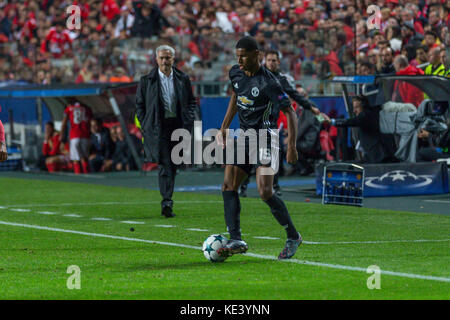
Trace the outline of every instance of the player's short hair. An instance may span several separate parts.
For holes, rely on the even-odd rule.
[[[420,45],[420,46],[416,48],[416,51],[420,49],[421,50],[422,50],[426,53],[428,52],[429,48],[428,46],[424,45]]]
[[[238,41],[236,45],[236,49],[244,49],[247,51],[253,51],[258,50],[258,45],[256,41],[253,37],[249,36],[244,36]]]
[[[435,32],[428,30],[430,31],[426,31],[424,35],[424,36],[429,35],[433,36],[436,40],[437,36],[437,34]]]
[[[99,126],[101,127],[103,125],[103,121],[100,117],[96,117],[92,119],[92,120],[96,121]]]
[[[406,56],[402,55],[395,56],[394,63],[398,63],[399,67],[404,68],[408,66],[409,64],[409,62]]]
[[[352,102],[355,101],[360,101],[363,109],[369,107],[369,101],[367,97],[363,95],[357,95],[352,98]]]
[[[173,57],[175,57],[175,49],[172,47],[168,45],[160,45],[162,46],[158,46],[155,51],[157,56],[160,51],[170,51]]]
[[[46,125],[48,125],[52,127],[52,128],[56,127],[54,125],[54,123],[55,122],[50,121],[46,122]]]
[[[267,57],[269,55],[276,55],[278,59],[280,59],[280,55],[278,51],[274,50],[269,50],[265,52],[265,57]]]

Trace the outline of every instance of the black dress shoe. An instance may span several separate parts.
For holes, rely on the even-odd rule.
[[[173,207],[167,206],[163,207],[162,210],[161,215],[165,216],[166,218],[170,218],[175,217],[175,213],[173,213],[172,208]]]

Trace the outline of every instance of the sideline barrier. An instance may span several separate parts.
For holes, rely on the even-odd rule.
[[[365,164],[361,165],[365,171],[365,179],[363,197],[369,197],[400,196],[410,195],[443,194],[449,192],[448,175],[447,167],[446,163],[440,162],[435,163],[402,163],[380,164]],[[323,164],[316,167],[316,195],[322,195],[323,189]]]

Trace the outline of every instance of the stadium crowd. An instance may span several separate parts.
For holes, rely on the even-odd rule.
[[[415,73],[417,65],[426,73],[448,73],[447,51],[450,43],[450,36],[448,32],[450,0],[330,0],[235,0],[140,0],[43,0],[1,0],[0,5],[0,80],[22,80],[39,83],[132,81],[154,66],[154,48],[162,42],[172,44],[177,50],[177,66],[197,80],[201,80],[212,70],[212,80],[221,80],[234,59],[233,43],[238,35],[247,34],[254,36],[264,50],[278,50],[282,53],[281,68],[291,73],[297,81],[307,76],[325,80],[334,75],[395,72],[391,60],[398,54],[406,55],[411,68],[403,72]],[[70,15],[65,12],[71,4],[79,6],[81,15],[80,29],[68,30],[66,23]],[[366,10],[373,3],[382,9],[372,17]],[[370,23],[378,25],[379,29],[370,29]],[[223,62],[218,71],[216,61]]]
[[[41,84],[68,83],[131,82],[155,67],[155,47],[168,43],[176,48],[176,66],[191,76],[191,80],[211,80],[228,81],[228,72],[235,60],[234,48],[235,40],[245,34],[254,36],[264,52],[274,50],[280,52],[280,69],[290,74],[296,80],[316,79],[325,80],[337,75],[402,74],[408,75],[429,74],[450,76],[450,49],[449,18],[450,0],[262,0],[186,0],[182,1],[170,0],[0,0],[0,80],[19,80]],[[106,128],[97,122],[91,124],[91,128],[102,128],[104,141],[110,141],[107,154],[102,155],[102,161],[98,160],[98,151],[90,150],[90,170],[123,170],[132,167],[131,159],[118,159],[123,152],[113,152],[127,147],[119,126]],[[337,128],[325,123],[320,126],[315,122],[316,135],[319,139],[310,150],[314,156],[332,160],[336,157]],[[41,166],[53,171],[52,161],[58,157],[69,169],[68,147],[64,143],[58,144],[46,136],[47,145],[42,149],[48,163],[41,162]],[[79,7],[81,16],[80,29],[69,29],[67,23],[77,22],[69,18],[75,11],[66,11],[71,4]],[[312,167],[307,163],[308,159],[301,159],[303,172],[308,173]],[[96,146],[97,132],[91,132],[91,146]],[[367,9],[374,3],[381,10],[373,12]],[[308,94],[308,86],[303,87],[303,94]],[[309,121],[299,114],[301,121]]]

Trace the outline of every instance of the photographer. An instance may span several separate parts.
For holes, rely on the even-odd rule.
[[[429,100],[424,102],[422,112],[423,116],[416,119],[416,122],[420,122],[419,130],[417,134],[418,142],[417,161],[434,161],[438,159],[444,159],[450,157],[448,149],[450,146],[450,135],[449,130],[450,124],[449,109],[449,105],[448,101],[433,101]]]
[[[435,161],[438,159],[446,159],[450,158],[450,154],[449,150],[450,146],[450,129],[448,128],[447,130],[441,133],[432,133],[424,129],[420,129],[418,135],[419,143],[423,143],[425,140],[429,145],[426,147],[419,148],[417,158],[418,161]],[[447,118],[447,124],[449,121]]]
[[[353,98],[352,104],[355,117],[348,119],[331,119],[324,115],[325,120],[338,127],[358,127],[359,129],[360,145],[362,148],[364,155],[363,161],[369,163],[374,163],[389,162],[393,160],[393,144],[392,137],[381,133],[379,127],[379,111],[375,108],[370,108],[368,98],[362,95],[358,95]]]

